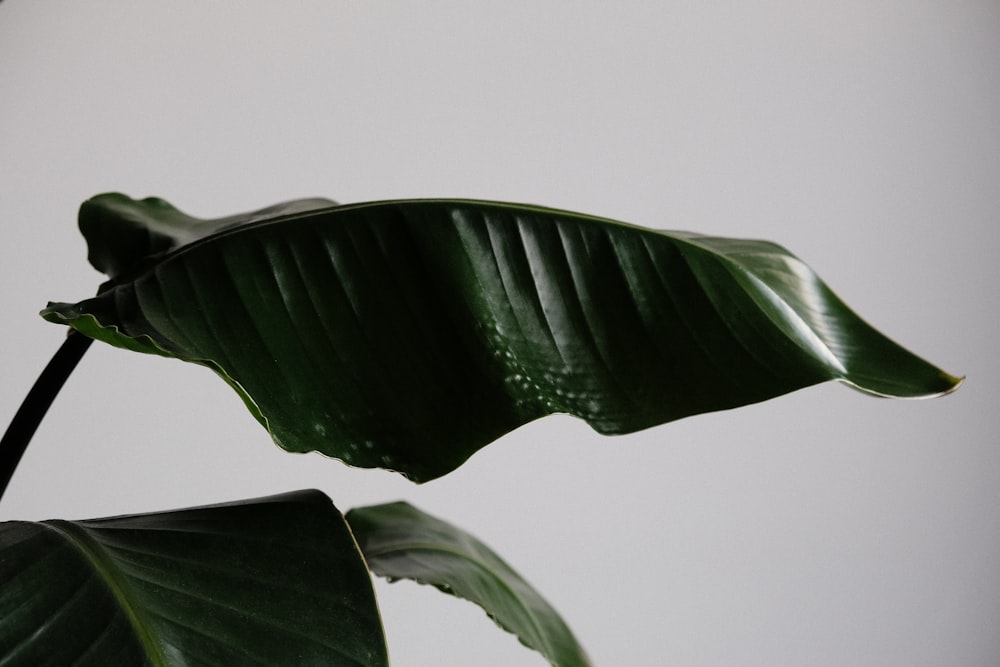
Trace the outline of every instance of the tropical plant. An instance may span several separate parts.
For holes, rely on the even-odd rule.
[[[92,264],[109,277],[93,297],[74,303],[50,303],[41,316],[71,328],[66,341],[34,386],[0,444],[0,493],[5,488],[40,419],[91,340],[208,366],[232,387],[278,446],[294,452],[318,451],[355,466],[391,469],[419,483],[447,474],[500,435],[550,413],[574,414],[603,434],[627,433],[695,414],[747,405],[832,379],[878,396],[919,397],[946,394],[961,382],[889,341],[859,318],[801,261],[774,243],[649,230],[604,219],[532,206],[468,200],[413,200],[341,205],[325,200],[300,200],[241,215],[207,221],[188,216],[164,201],[105,193],[82,204],[79,220]],[[7,522],[0,527],[0,660],[5,665],[70,664],[290,664],[385,665],[389,661],[369,573],[425,583],[479,605],[500,625],[555,665],[588,665],[585,652],[552,607],[486,545],[459,529],[403,502],[359,508],[343,514],[318,490],[179,511],[84,521]]]

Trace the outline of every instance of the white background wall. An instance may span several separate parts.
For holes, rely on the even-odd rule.
[[[510,561],[560,609],[599,665],[927,665],[995,666],[1000,661],[1000,445],[997,438],[1000,172],[1000,4],[993,0],[848,0],[841,2],[231,2],[6,2],[0,5],[0,306],[6,326],[0,351],[0,421],[7,420],[66,332],[35,316],[48,300],[76,300],[91,295],[102,278],[88,266],[74,219],[79,202],[101,191],[162,196],[194,215],[220,215],[316,194],[347,202],[403,197],[481,197],[564,207],[650,226],[775,239],[805,258],[861,314],[904,345],[969,381],[957,394],[936,401],[883,401],[828,384],[743,410],[693,418],[631,436],[603,439],[575,420],[557,416],[526,427],[481,452],[455,474],[419,488],[390,473],[349,469],[336,461],[278,451],[226,386],[205,369],[101,346],[92,347],[44,423],[0,507],[0,519],[80,518],[174,508],[314,486],[327,492],[341,508],[402,498],[476,533]],[[471,605],[410,584],[377,584],[395,665],[543,665]]]

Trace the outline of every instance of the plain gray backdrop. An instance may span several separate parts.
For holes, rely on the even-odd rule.
[[[163,196],[194,216],[225,215],[293,198],[324,195],[345,202],[408,197],[484,197],[567,208],[648,226],[777,240],[811,264],[860,314],[900,343],[968,381],[956,394],[933,401],[881,401],[832,383],[736,411],[696,417],[625,437],[603,438],[568,416],[544,419],[502,438],[450,476],[420,487],[387,472],[357,470],[315,455],[289,455],[274,447],[231,390],[204,368],[94,345],[55,403],[0,505],[1,519],[82,518],[175,508],[316,486],[343,508],[401,498],[472,531],[496,549],[562,612],[598,665],[993,666],[1000,664],[1000,453],[998,445],[998,217],[1000,213],[1000,4],[994,0],[895,0],[700,2],[49,2],[9,0],[0,4],[0,302],[5,326],[0,355],[0,420],[7,421],[66,332],[35,315],[49,301],[89,297],[103,278],[89,267],[74,218],[80,201],[103,191]],[[376,584],[395,666],[543,665],[474,606],[413,584]]]

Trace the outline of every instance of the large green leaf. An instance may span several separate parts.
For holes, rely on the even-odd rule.
[[[391,580],[406,579],[433,586],[447,593],[473,602],[483,608],[498,625],[517,636],[523,644],[537,651],[556,667],[585,667],[591,663],[569,629],[556,612],[536,591],[490,549],[473,536],[404,502],[353,509],[346,516],[372,572]]]
[[[376,666],[389,664],[369,573],[343,517],[322,493],[311,491],[237,503],[163,513],[84,521],[7,522],[0,525],[0,664],[7,666],[72,665],[325,665]]]
[[[390,468],[421,482],[448,473],[484,445],[520,425],[551,412],[580,416],[601,433],[626,433],[689,415],[750,404],[826,380],[840,380],[874,394],[906,397],[936,395],[953,389],[957,380],[901,348],[859,319],[799,260],[774,243],[655,231],[563,211],[489,202],[436,200],[385,202],[319,208],[309,199],[300,212],[264,220],[257,214],[204,223],[208,235],[197,235],[197,224],[160,200],[133,201],[120,195],[102,195],[83,205],[81,223],[94,256],[112,276],[95,297],[75,304],[51,303],[42,316],[117,346],[184,359],[211,367],[232,385],[279,445],[291,451],[318,450],[357,466]],[[167,250],[140,241],[118,244],[114,220],[126,219],[125,227],[155,228]]]

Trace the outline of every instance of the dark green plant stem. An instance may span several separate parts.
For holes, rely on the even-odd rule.
[[[94,340],[71,329],[66,339],[45,368],[25,398],[0,442],[0,497],[1,499],[17,466],[38,426],[68,377],[93,341]]]

